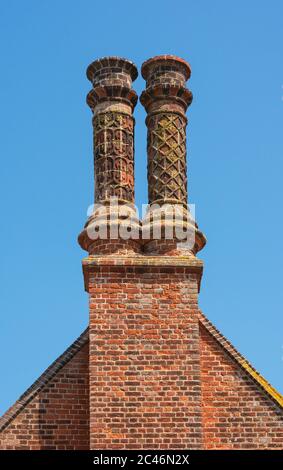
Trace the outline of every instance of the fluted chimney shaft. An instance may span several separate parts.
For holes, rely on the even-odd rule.
[[[134,119],[132,114],[137,100],[136,92],[132,88],[132,82],[137,76],[137,70],[134,64],[128,60],[115,57],[106,57],[93,62],[87,69],[87,77],[93,83],[93,88],[87,96],[87,101],[93,113],[94,147],[95,185],[95,202],[104,202],[115,196],[122,202],[134,202]]]

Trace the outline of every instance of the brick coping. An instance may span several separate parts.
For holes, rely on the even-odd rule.
[[[133,255],[108,255],[104,256],[98,255],[92,255],[87,257],[83,259],[82,263],[86,266],[96,265],[131,266],[155,266],[160,267],[164,266],[173,267],[203,267],[203,261],[199,259],[194,256],[169,256],[161,255],[163,256],[153,255],[142,255],[137,254]]]
[[[167,256],[130,254],[132,255],[123,255],[119,256],[115,255],[107,255],[103,256],[99,255],[92,255],[87,257],[82,260],[82,264],[83,270],[85,291],[88,292],[89,276],[89,271],[101,267],[108,267],[113,269],[125,266],[129,267],[152,268],[161,268],[165,271],[174,268],[183,268],[199,275],[198,286],[198,291],[200,291],[200,286],[203,269],[203,261],[193,256]]]

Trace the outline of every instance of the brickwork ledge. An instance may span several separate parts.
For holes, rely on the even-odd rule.
[[[98,255],[92,255],[84,258],[82,262],[83,266],[106,266],[104,265],[112,266],[154,266],[187,267],[193,267],[201,269],[203,268],[203,261],[199,259],[194,256],[170,256],[160,255],[162,256],[154,255],[137,255],[139,254],[130,255],[108,255],[104,256]]]
[[[103,256],[99,255],[91,255],[83,259],[82,264],[83,270],[85,291],[89,292],[89,271],[93,270],[102,266],[112,268],[112,269],[124,267],[155,268],[164,270],[173,269],[185,269],[189,272],[198,274],[198,291],[200,290],[200,286],[203,269],[203,261],[192,255],[190,256],[168,256],[148,255],[128,254],[126,255],[107,255]]]

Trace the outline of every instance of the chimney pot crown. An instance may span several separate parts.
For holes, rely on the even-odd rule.
[[[114,56],[109,56],[98,59],[93,62],[88,66],[86,71],[87,77],[94,85],[104,79],[109,80],[117,78],[117,75],[121,74],[130,78],[131,82],[135,80],[138,76],[138,72],[137,68],[133,62],[125,58]],[[128,84],[131,86],[131,83]]]
[[[173,55],[159,55],[151,58],[144,62],[141,70],[142,76],[147,82],[147,86],[152,85],[159,75],[163,84],[166,82],[166,77],[172,83],[173,79],[178,82],[183,82],[183,84],[190,78],[191,72],[191,68],[188,62],[181,58]]]

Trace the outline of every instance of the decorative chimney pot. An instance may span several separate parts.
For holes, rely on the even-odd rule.
[[[93,127],[94,137],[93,142],[94,154],[95,192],[95,203],[93,212],[79,237],[79,242],[82,248],[86,250],[91,254],[121,253],[139,250],[139,241],[132,238],[125,241],[118,232],[125,224],[124,230],[127,231],[126,222],[130,217],[136,231],[137,237],[139,237],[139,222],[136,216],[134,205],[134,123],[133,111],[137,101],[137,94],[132,88],[132,82],[136,79],[138,74],[136,66],[129,60],[117,57],[105,57],[92,62],[87,69],[87,78],[91,81],[93,88],[87,96],[87,102],[93,113]],[[98,227],[106,233],[106,239],[96,238]],[[117,230],[111,237],[110,231],[115,226]]]
[[[148,197],[150,207],[143,225],[149,234],[149,240],[145,245],[145,252],[155,254],[194,254],[205,246],[205,237],[198,229],[192,218],[188,208],[186,146],[186,130],[187,120],[185,112],[192,101],[192,94],[186,87],[186,81],[190,78],[191,70],[189,64],[181,58],[169,55],[155,57],[148,60],[142,65],[142,75],[146,82],[146,87],[141,96],[140,100],[147,112],[146,124],[148,129],[147,151],[148,157]],[[177,238],[177,231],[186,232],[189,238],[185,243]],[[159,227],[161,231],[161,239],[156,237],[153,232]],[[166,232],[169,228],[174,237],[166,238]]]

